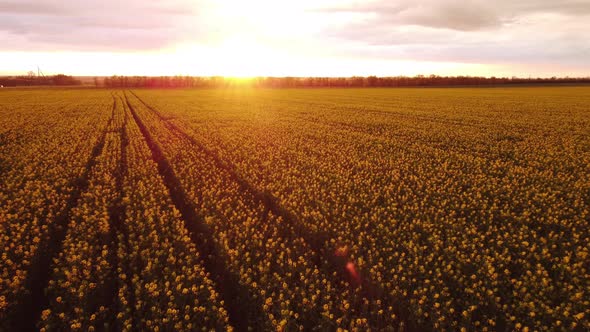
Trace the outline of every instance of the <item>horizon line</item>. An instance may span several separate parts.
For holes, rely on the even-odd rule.
[[[127,75],[123,74],[101,75],[79,75],[63,73],[54,73],[50,74],[45,74],[41,76],[33,75],[34,78],[41,77],[48,77],[60,75],[64,75],[74,77],[97,78],[120,77],[141,77],[152,78],[175,77],[210,78],[238,79],[243,80],[265,78],[293,78],[297,79],[306,78],[367,78],[371,77],[382,78],[433,78],[437,77],[444,78],[457,78],[461,77],[470,78],[503,79],[590,79],[590,73],[584,76],[573,76],[567,75],[563,76],[555,75],[545,75],[535,76],[531,75],[523,76],[514,75],[508,76],[459,74],[455,75],[424,74],[408,75],[388,75],[382,76],[373,74],[369,75],[347,75],[343,76],[333,75],[313,75],[309,76],[283,75],[255,75],[251,76],[227,75],[202,75],[180,74],[154,75],[145,75],[135,74]],[[0,73],[0,78],[15,77],[30,77],[26,74],[4,74]]]

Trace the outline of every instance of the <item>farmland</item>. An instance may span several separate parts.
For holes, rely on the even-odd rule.
[[[422,331],[435,330],[590,330],[590,87],[521,87],[517,88],[378,89],[201,89],[197,90],[7,89],[0,91],[0,330],[276,330]]]

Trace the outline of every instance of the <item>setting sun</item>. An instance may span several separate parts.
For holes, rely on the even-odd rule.
[[[241,77],[249,77],[258,75],[261,72],[267,72],[272,71],[272,61],[273,51],[258,44],[254,40],[250,40],[236,36],[223,41],[215,51],[219,55],[215,58],[219,60],[212,59],[212,64],[218,66],[220,74],[224,76]]]

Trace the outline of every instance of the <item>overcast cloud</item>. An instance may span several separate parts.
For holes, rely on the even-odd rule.
[[[156,51],[182,44],[213,45],[227,38],[246,38],[292,54],[347,57],[359,59],[436,61],[497,64],[510,63],[574,66],[582,70],[590,70],[590,39],[586,35],[590,29],[590,0],[529,0],[517,1],[503,0],[487,1],[483,0],[361,1],[346,2],[326,0],[290,2],[257,0],[250,1],[198,0],[149,1],[141,0],[98,0],[76,1],[50,0],[0,0],[0,52],[45,52],[50,51],[135,52]]]
[[[9,41],[1,48],[16,51],[55,50],[109,50],[116,51],[157,49],[174,43],[192,38],[206,38],[207,31],[194,22],[200,21],[200,13],[196,11],[196,1],[180,0],[173,1],[105,0],[71,1],[49,0],[16,0],[14,1],[0,1],[0,32],[2,40]]]

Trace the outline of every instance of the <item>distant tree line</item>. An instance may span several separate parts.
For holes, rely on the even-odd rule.
[[[59,86],[76,85],[80,85],[81,81],[76,79],[71,76],[60,74],[49,76],[35,76],[35,75],[7,77],[0,77],[0,85],[7,87],[24,86]]]
[[[323,87],[412,87],[445,86],[474,86],[528,84],[571,84],[590,83],[590,77],[572,78],[568,77],[562,78],[555,77],[549,78],[486,77],[466,76],[439,76],[435,75],[425,76],[420,75],[412,77],[401,76],[391,77],[379,77],[375,76],[361,77],[260,77],[245,79],[240,79],[220,77],[170,76],[151,77],[143,76],[111,76],[103,79],[103,86],[111,88],[121,87],[125,88],[134,87],[157,88],[219,88],[237,86],[266,87],[273,88],[300,88]],[[95,81],[100,86],[100,81]]]

